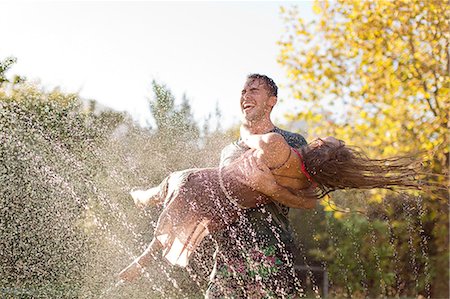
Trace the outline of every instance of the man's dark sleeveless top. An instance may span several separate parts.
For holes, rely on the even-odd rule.
[[[292,261],[291,257],[293,248],[293,242],[287,216],[289,208],[278,203],[273,202],[260,208],[247,209],[239,221],[230,225],[229,229],[215,234],[214,238],[217,244],[217,249],[215,255],[215,266],[211,276],[207,298],[243,298],[251,296],[273,298],[294,294],[296,288],[293,276]],[[228,165],[250,148],[241,146],[237,140],[222,150],[221,161],[221,166]],[[281,134],[290,146],[298,149],[306,144],[306,140],[301,135],[289,132],[276,127],[271,131]],[[278,294],[280,288],[287,294]]]

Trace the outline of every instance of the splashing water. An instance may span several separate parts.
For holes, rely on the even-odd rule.
[[[430,283],[431,281],[430,264],[428,252],[428,241],[426,236],[424,233],[424,227],[422,219],[425,217],[425,210],[423,206],[422,200],[423,200],[420,194],[417,198],[416,203],[419,211],[418,216],[419,225],[420,245],[421,253],[425,260],[424,264],[425,280],[425,294],[426,298],[431,298],[431,288]]]
[[[132,284],[118,284],[117,273],[143,251],[151,240],[160,209],[156,207],[143,211],[135,208],[128,192],[135,186],[149,187],[157,185],[170,171],[198,166],[218,166],[219,151],[229,140],[215,137],[203,142],[208,147],[202,148],[185,136],[168,136],[149,129],[138,128],[125,119],[116,120],[117,115],[94,115],[64,101],[56,102],[32,99],[24,102],[2,101],[0,107],[0,191],[2,195],[0,202],[0,297],[103,298],[201,298],[206,292],[215,244],[212,238],[208,237],[193,256],[190,264],[186,269],[174,268],[161,259],[149,268],[140,280]],[[400,238],[396,232],[396,223],[385,213],[381,213],[389,239],[387,243],[393,255],[380,255],[376,250],[381,242],[371,218],[360,220],[370,227],[362,237],[347,219],[340,222],[329,212],[324,212],[326,225],[310,224],[311,234],[327,233],[334,260],[329,259],[329,254],[322,252],[314,258],[310,251],[319,251],[321,246],[316,238],[313,246],[298,240],[302,271],[312,284],[312,297],[321,298],[322,287],[315,278],[312,265],[319,263],[330,273],[330,293],[339,296],[357,296],[360,288],[364,297],[375,288],[370,282],[366,257],[373,259],[380,289],[379,296],[411,294],[405,286],[414,281],[415,295],[419,295],[419,281],[424,281],[424,293],[427,298],[432,298],[433,267],[429,252],[429,241],[423,232],[426,213],[422,197],[417,197],[414,206],[405,199],[403,204],[408,234],[409,263],[414,277],[410,279],[395,269],[394,282],[390,283],[382,274],[387,268],[386,257],[393,260],[396,268],[401,266]],[[264,251],[257,243],[258,233],[244,217],[241,223],[256,252]],[[272,233],[278,239],[277,249],[292,267],[294,262],[284,247],[279,231],[272,226]],[[306,282],[292,273],[298,292],[307,297]],[[250,246],[237,237],[243,232],[231,229],[230,233],[236,240],[237,248],[246,249]],[[352,272],[360,277],[358,289],[353,286]],[[373,249],[370,253],[364,252],[364,236]],[[274,222],[270,213],[262,209],[268,222]],[[250,271],[258,271],[258,265],[249,263]],[[231,274],[237,279],[240,269],[234,269]],[[218,251],[219,256],[226,260],[227,256]],[[245,292],[244,286],[237,286]],[[389,291],[389,285],[396,290]],[[352,243],[347,248],[346,241]]]

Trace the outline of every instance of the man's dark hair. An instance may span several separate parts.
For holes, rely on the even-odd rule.
[[[251,74],[247,76],[247,79],[251,79],[256,80],[256,79],[261,80],[265,83],[267,91],[268,91],[269,95],[269,96],[273,96],[277,97],[278,89],[277,85],[275,83],[272,79],[265,75],[257,74]]]

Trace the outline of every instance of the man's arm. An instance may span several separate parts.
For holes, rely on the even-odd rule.
[[[292,191],[282,186],[277,184],[270,190],[265,194],[269,196],[274,200],[288,207],[293,208],[311,209],[315,208],[318,199],[315,195],[314,190],[305,190],[307,191],[300,190],[296,191]]]
[[[315,208],[318,198],[314,188],[309,188],[304,190],[292,191],[276,183],[276,180],[268,167],[262,163],[258,165],[255,159],[251,154],[248,159],[243,160],[240,173],[246,174],[246,176],[237,178],[240,182],[251,187],[260,192],[270,197],[274,200],[288,207],[295,208],[311,209]]]

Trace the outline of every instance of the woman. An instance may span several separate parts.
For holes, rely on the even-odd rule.
[[[144,253],[119,274],[120,280],[131,281],[141,275],[143,268],[149,264],[157,250],[162,250],[163,256],[171,263],[186,267],[190,256],[206,235],[224,228],[238,218],[243,209],[255,207],[266,204],[270,199],[295,208],[311,208],[315,206],[316,199],[336,189],[356,188],[361,189],[398,187],[419,188],[414,176],[417,172],[411,165],[411,159],[401,158],[374,160],[368,158],[354,149],[345,146],[344,142],[331,137],[317,139],[299,151],[290,147],[281,135],[273,132],[261,135],[248,135],[243,140],[250,149],[241,157],[226,167],[216,168],[194,169],[173,173],[164,180],[158,187],[145,191],[132,192],[133,197],[138,205],[142,205],[164,203],[164,208],[159,218],[154,238]],[[245,165],[250,163],[274,176],[275,180],[273,184],[258,187],[259,192],[243,183],[239,179],[245,170]]]

